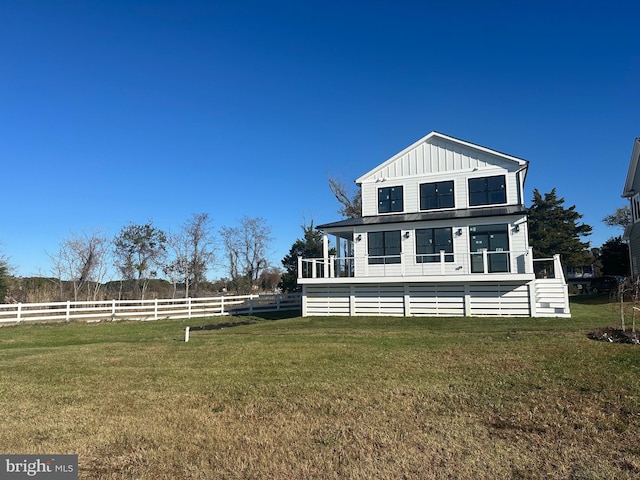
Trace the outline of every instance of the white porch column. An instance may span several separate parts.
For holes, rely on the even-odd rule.
[[[329,244],[328,235],[325,233],[323,233],[323,256],[324,268],[323,277],[328,279],[329,275]]]

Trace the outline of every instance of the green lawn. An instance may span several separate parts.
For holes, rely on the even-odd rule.
[[[177,321],[31,325],[0,328],[0,453],[78,453],[81,478],[111,479],[312,478],[521,478],[622,479],[640,477],[640,346],[594,342],[585,336],[593,328],[619,325],[617,310],[602,297],[581,297],[572,306],[573,319],[411,318],[295,318],[271,320],[253,318],[255,324],[217,330],[192,332],[190,343],[183,343],[185,325],[230,321],[224,318],[185,322]]]

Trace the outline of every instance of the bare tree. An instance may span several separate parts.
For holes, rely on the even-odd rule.
[[[616,209],[614,213],[605,216],[602,220],[606,225],[613,227],[620,227],[624,229],[633,222],[632,214],[631,209],[629,205],[625,205]]]
[[[236,292],[251,292],[257,284],[261,274],[268,266],[267,251],[272,239],[270,236],[271,230],[266,224],[264,219],[259,217],[251,218],[245,216],[241,220],[240,225],[236,227],[223,227],[220,232],[223,240],[227,256],[230,278]]]
[[[157,269],[162,267],[166,253],[166,234],[161,230],[157,228],[149,221],[146,225],[140,225],[130,224],[122,229],[120,233],[114,240],[115,265],[118,269],[124,280],[133,280],[139,290],[140,298],[144,298],[150,279],[157,276]]]
[[[54,255],[48,254],[53,264],[52,272],[58,279],[61,297],[63,293],[63,281],[69,281],[73,287],[73,298],[76,302],[81,291],[86,287],[87,299],[96,299],[107,269],[107,261],[109,240],[97,230],[89,234],[85,232],[78,234],[72,232],[70,237],[61,242],[58,252]]]
[[[0,303],[4,303],[9,290],[9,283],[8,278],[11,272],[11,266],[8,259],[4,253],[0,252]]]
[[[177,280],[183,280],[185,284],[185,296],[189,298],[190,290],[198,292],[201,283],[205,281],[208,268],[214,259],[215,242],[211,234],[210,219],[208,213],[193,214],[189,220],[183,224],[182,229],[178,234],[169,234],[167,242],[173,253],[172,261],[165,265],[164,271],[174,284],[174,294]]]
[[[347,218],[357,218],[362,216],[362,203],[361,190],[359,189],[352,194],[343,182],[333,177],[329,177],[329,187],[336,198],[342,206],[338,211],[342,215]]]

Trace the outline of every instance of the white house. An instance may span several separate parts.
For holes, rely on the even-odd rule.
[[[525,160],[435,132],[432,132],[357,179],[362,195],[362,217],[318,225],[325,239],[323,258],[308,259],[300,258],[298,264],[298,282],[302,287],[303,315],[348,315],[545,316],[570,317],[568,293],[559,258],[534,260],[528,242],[526,210],[523,201],[523,187],[529,163]],[[335,238],[335,256],[331,254],[329,237]]]
[[[631,275],[634,280],[640,277],[640,172],[638,169],[638,164],[640,160],[640,136],[634,140],[628,172],[623,191],[622,196],[629,199],[632,216],[632,223],[625,230],[624,239],[628,242],[629,248]]]

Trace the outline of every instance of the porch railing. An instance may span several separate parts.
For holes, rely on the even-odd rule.
[[[398,255],[380,256],[339,257],[333,256],[326,258],[298,258],[298,278],[382,277],[399,276],[407,277],[416,276],[460,275],[505,273],[534,274],[532,249],[524,251],[494,251],[482,250],[475,252],[454,253],[442,251],[435,254],[425,254],[403,253]],[[562,276],[559,260],[555,262],[552,258],[552,268],[559,269]]]

